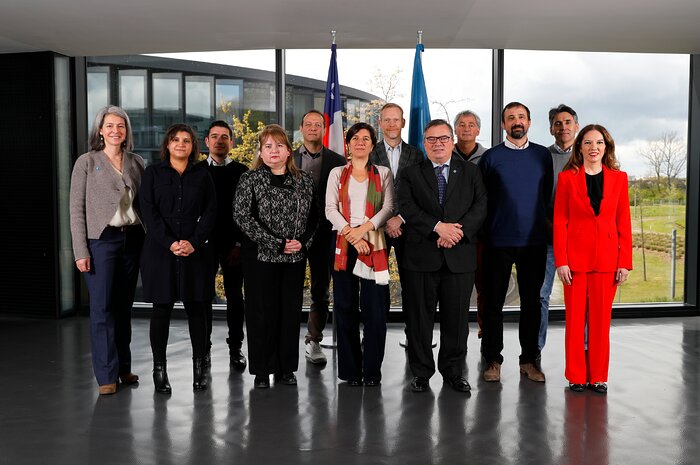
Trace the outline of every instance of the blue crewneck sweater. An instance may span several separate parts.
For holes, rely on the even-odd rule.
[[[486,151],[479,163],[488,196],[488,209],[487,218],[484,224],[484,241],[495,247],[519,247],[547,245],[547,220],[552,217],[549,205],[552,190],[553,176],[552,158],[549,151],[546,147],[530,142],[526,149],[519,150],[508,148],[502,143]]]

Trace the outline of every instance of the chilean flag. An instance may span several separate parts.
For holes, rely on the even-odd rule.
[[[325,131],[323,141],[324,146],[329,149],[343,155],[345,154],[345,147],[343,134],[342,108],[340,96],[336,56],[336,44],[333,42],[331,50],[332,52],[327,81],[326,92],[324,107]]]

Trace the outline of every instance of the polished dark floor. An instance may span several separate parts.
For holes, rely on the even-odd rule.
[[[410,378],[403,349],[398,346],[403,327],[394,324],[389,330],[382,385],[377,388],[354,388],[338,383],[333,350],[325,350],[331,357],[327,366],[320,368],[304,363],[300,337],[299,387],[275,386],[268,390],[253,390],[253,376],[229,371],[223,321],[215,322],[215,340],[210,390],[194,394],[191,385],[191,355],[185,321],[174,321],[168,351],[172,397],[153,393],[147,319],[134,319],[133,343],[134,369],[141,377],[140,386],[120,388],[116,395],[99,397],[91,371],[87,319],[79,317],[58,321],[0,320],[0,464],[421,464],[570,464],[593,465],[620,464],[700,464],[700,317],[613,321],[609,395],[570,392],[563,376],[563,326],[553,323],[541,362],[548,381],[544,384],[532,383],[518,374],[517,326],[507,323],[502,383],[485,383],[479,380],[478,339],[470,336],[467,377],[474,388],[470,396],[454,392],[436,375],[431,381],[431,391],[416,395],[405,388]]]

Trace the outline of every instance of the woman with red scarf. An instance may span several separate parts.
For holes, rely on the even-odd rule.
[[[339,378],[352,386],[379,386],[381,379],[381,366],[384,354],[389,290],[388,256],[383,226],[392,215],[394,202],[393,179],[390,169],[369,163],[369,156],[378,140],[374,128],[367,123],[357,123],[347,131],[346,140],[350,161],[343,167],[334,168],[330,173],[326,194],[325,214],[337,233],[333,272],[334,315],[337,319]],[[363,325],[363,348],[361,348],[359,327],[361,321]]]

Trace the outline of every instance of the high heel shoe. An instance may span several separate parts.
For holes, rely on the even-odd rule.
[[[171,388],[168,377],[167,370],[166,362],[154,362],[153,371],[153,379],[156,392],[167,394],[171,394]]]
[[[195,391],[207,390],[206,366],[205,358],[193,358],[193,387]]]

